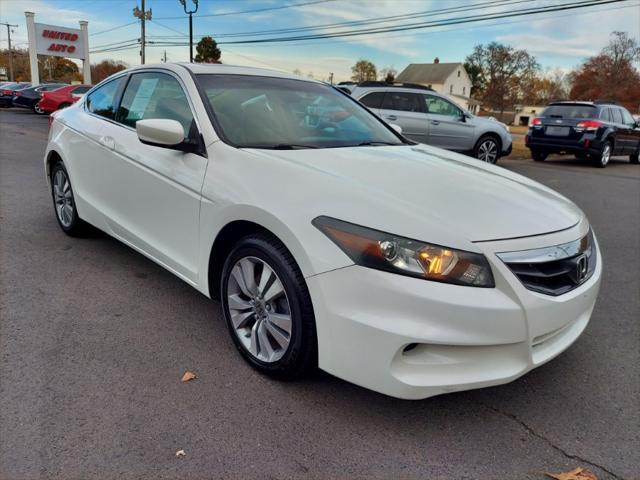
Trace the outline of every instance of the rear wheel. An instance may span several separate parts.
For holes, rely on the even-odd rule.
[[[545,152],[537,150],[531,150],[531,155],[534,161],[543,161],[547,158],[548,154]]]
[[[640,163],[640,150],[639,150],[634,153],[635,154],[630,155],[630,161],[632,164],[636,164]]]
[[[72,104],[68,103],[63,103],[59,105],[58,109],[63,109],[68,107]]]
[[[86,232],[86,225],[79,217],[77,211],[72,188],[70,180],[64,164],[60,161],[53,166],[51,170],[51,191],[57,220],[60,226],[65,233],[71,236],[79,236]]]
[[[252,366],[261,372],[280,379],[292,379],[300,377],[314,368],[317,362],[317,345],[315,323],[310,296],[304,279],[294,259],[284,245],[271,234],[257,234],[240,240],[226,259],[221,278],[221,300],[227,325],[236,348]]]
[[[43,115],[46,113],[40,106],[40,102],[38,101],[33,105],[32,109],[36,114]]]
[[[499,157],[499,144],[497,140],[492,136],[484,136],[477,142],[474,151],[474,156],[480,160],[488,163],[495,164]]]
[[[604,168],[608,165],[612,152],[612,145],[610,141],[605,141],[602,146],[600,153],[595,155],[593,158],[595,167]]]

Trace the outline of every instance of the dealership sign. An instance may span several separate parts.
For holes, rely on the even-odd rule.
[[[36,23],[35,22],[36,44],[36,50],[37,54],[82,59],[85,57],[84,46],[84,42],[82,37],[83,33],[80,29],[75,29]]]
[[[83,20],[79,21],[80,29],[36,23],[34,12],[25,12],[29,49],[29,57],[31,77],[31,84],[36,85],[40,84],[39,72],[38,55],[72,58],[82,60],[83,68],[83,78],[85,84],[91,84],[91,75],[89,55],[88,30],[88,22]]]

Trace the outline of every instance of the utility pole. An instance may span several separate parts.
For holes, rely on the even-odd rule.
[[[179,0],[183,7],[185,13],[189,15],[189,37],[190,59],[190,63],[193,63],[193,31],[192,14],[196,13],[198,9],[198,0],[192,0],[195,6],[195,10],[187,10],[186,4],[187,0]]]
[[[329,80],[331,85],[333,85],[334,73],[332,72],[330,72],[330,75]]]
[[[11,27],[18,27],[18,25],[14,25],[6,23],[2,23],[1,25],[5,25],[7,28],[8,41],[9,61],[9,79],[10,81],[14,81],[13,61],[13,55],[11,43]]]
[[[146,43],[145,34],[145,20],[152,20],[152,10],[145,11],[145,0],[141,0],[141,8],[135,7],[133,10],[133,16],[141,20],[141,37],[140,41],[141,45],[141,49],[140,53],[141,59],[141,64],[145,64],[145,47]]]
[[[164,50],[164,54],[162,59],[163,63],[167,63],[167,55],[166,50]]]

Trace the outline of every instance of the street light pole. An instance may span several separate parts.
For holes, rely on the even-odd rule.
[[[195,7],[195,9],[191,10],[187,10],[186,4],[187,0],[179,0],[183,7],[185,13],[189,15],[189,39],[190,59],[190,63],[193,63],[193,30],[192,15],[197,12],[198,8],[198,0],[192,0]]]

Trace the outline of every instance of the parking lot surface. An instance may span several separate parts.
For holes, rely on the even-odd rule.
[[[589,216],[601,245],[605,266],[599,300],[587,330],[570,349],[550,363],[509,384],[481,390],[446,395],[421,401],[396,400],[355,386],[325,374],[294,383],[275,382],[256,373],[238,356],[227,333],[219,306],[138,253],[101,233],[80,240],[64,236],[56,222],[43,172],[42,157],[46,143],[47,119],[25,111],[1,110],[0,125],[0,478],[14,480],[48,478],[71,479],[337,478],[424,479],[543,479],[543,472],[567,471],[579,466],[592,470],[600,478],[640,479],[640,347],[640,166],[614,160],[604,171],[572,160],[554,160],[539,164],[529,160],[502,160],[501,165],[553,187],[577,203]],[[198,379],[184,384],[179,381],[185,370],[196,372]],[[186,456],[175,457],[182,448]]]

